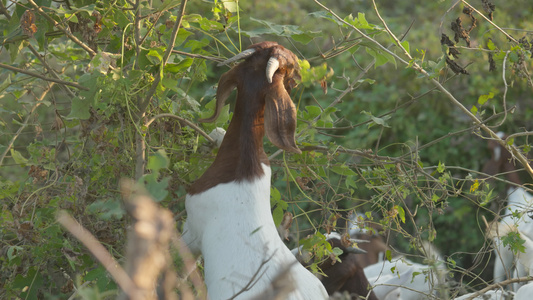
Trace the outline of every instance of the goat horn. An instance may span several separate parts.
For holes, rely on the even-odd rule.
[[[371,242],[369,240],[359,239],[350,239],[352,238],[348,239],[351,241],[349,242],[356,243],[367,243]]]
[[[250,56],[254,53],[256,52],[256,50],[252,48],[253,49],[248,49],[226,60],[218,64],[218,66],[226,65],[227,64],[246,58]]]
[[[347,247],[345,252],[349,253],[360,254],[365,254],[368,252],[364,250],[359,248],[353,247]]]
[[[276,72],[279,67],[279,60],[274,57],[270,57],[267,63],[266,72],[266,76],[269,83],[272,83],[274,73]]]

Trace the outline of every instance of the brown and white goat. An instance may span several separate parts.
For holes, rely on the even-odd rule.
[[[507,205],[503,216],[498,227],[500,228],[504,225],[508,227],[516,227],[521,234],[533,239],[533,220],[529,217],[530,212],[533,208],[533,195],[526,191],[522,186],[523,185],[515,166],[510,152],[494,141],[490,140],[488,146],[492,153],[491,159],[487,161],[483,168],[483,172],[490,175],[495,175],[501,172],[504,173],[509,183],[507,189]],[[494,268],[494,278],[495,282],[499,282],[508,278],[527,276],[528,272],[529,266],[523,266],[508,247],[505,247],[499,237],[505,235],[503,232],[496,232],[494,240],[495,244],[495,252],[496,258]],[[499,131],[498,136],[505,139],[505,134]],[[533,249],[526,248],[527,253],[533,251]],[[513,216],[513,213],[518,213],[519,217]],[[519,285],[518,283],[515,288]]]
[[[287,270],[294,283],[294,289],[286,299],[325,299],[328,295],[319,280],[299,263],[279,237],[270,210],[270,187],[271,171],[268,158],[263,148],[263,138],[265,133],[273,144],[284,150],[301,153],[295,143],[296,111],[289,94],[299,76],[297,56],[275,42],[264,42],[253,45],[231,61],[246,59],[221,76],[216,94],[217,100],[215,113],[212,117],[203,121],[215,121],[232,89],[237,88],[237,96],[233,117],[214,161],[204,174],[189,188],[186,200],[187,219],[184,228],[183,238],[192,251],[203,255],[205,279],[210,300],[231,298],[250,299],[260,295],[283,270]]]
[[[358,299],[362,298],[370,300],[378,300],[374,292],[370,289],[371,287],[365,275],[363,267],[358,262],[358,255],[362,255],[360,254],[354,253],[342,243],[342,239],[339,237],[329,237],[328,241],[334,249],[336,246],[344,252],[338,257],[341,261],[339,262],[330,258],[327,259],[319,265],[325,275],[326,276],[322,276],[321,280],[329,295],[332,295],[336,292],[347,292],[354,299]]]

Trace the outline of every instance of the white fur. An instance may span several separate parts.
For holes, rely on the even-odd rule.
[[[519,288],[516,293],[515,296],[514,300],[531,300],[533,295],[533,282],[531,282]]]
[[[533,209],[533,196],[524,189],[520,187],[512,187],[507,190],[508,198],[508,205],[505,211],[505,215],[500,222],[499,227],[505,232],[505,225],[509,228],[516,227],[521,234],[533,240],[533,219],[530,218],[527,213],[523,213],[519,219],[514,218],[510,215],[515,211],[523,212]],[[494,240],[496,247],[496,257],[494,269],[494,279],[496,283],[506,279],[506,269],[510,272],[512,277],[521,277],[526,276],[529,272],[529,264],[525,266],[523,264],[517,263],[517,259],[509,248],[504,246],[500,239],[496,237]],[[533,252],[533,246],[526,246],[526,252]],[[517,289],[520,284],[515,284],[515,290]],[[512,267],[516,264],[516,268]]]
[[[270,184],[271,172],[270,167],[263,165],[264,175],[251,182],[244,181],[239,183],[235,182],[220,184],[202,193],[195,195],[187,195],[186,206],[188,217],[185,224],[183,238],[191,250],[196,253],[201,252],[204,258],[205,278],[210,300],[227,299],[238,293],[251,281],[254,274],[258,273],[249,291],[241,293],[237,299],[251,299],[269,287],[273,279],[288,266],[292,266],[289,270],[297,288],[286,299],[327,299],[327,293],[320,281],[300,264],[282,241],[279,236],[272,218],[270,207]]]
[[[506,293],[501,290],[490,290],[483,294],[475,297],[473,300],[502,300],[506,299]],[[466,294],[456,298],[453,300],[465,300],[472,296],[475,293],[469,293],[471,294]],[[529,299],[531,298],[526,298]]]
[[[406,271],[400,275],[394,274],[381,274],[376,277],[368,278],[369,283],[372,285],[374,293],[379,300],[402,300],[402,290],[401,286],[405,286],[406,283],[411,280],[412,276],[413,269],[411,268]]]
[[[401,286],[401,299],[403,300],[428,299],[428,295],[433,294],[438,283],[437,277],[432,267],[412,262],[402,257],[392,259],[390,262],[386,260],[369,266],[364,269],[365,274],[372,286],[381,284],[390,279],[390,275],[395,276],[399,274],[401,279],[408,278]],[[416,272],[419,273],[412,278],[412,274]],[[385,298],[389,300],[394,298]],[[394,268],[394,272],[390,270]]]
[[[226,132],[223,128],[219,127],[214,128],[209,134],[209,138],[210,137],[214,140],[217,147],[220,147],[226,133]]]

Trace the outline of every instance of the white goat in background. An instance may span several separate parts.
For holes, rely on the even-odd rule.
[[[492,153],[491,160],[486,163],[482,171],[490,175],[495,175],[501,172],[505,173],[506,178],[510,183],[507,188],[507,205],[499,226],[495,227],[508,233],[508,229],[516,227],[521,234],[529,238],[533,238],[533,219],[529,216],[529,212],[533,209],[533,196],[524,189],[513,162],[511,154],[499,144],[494,141],[489,141],[488,146]],[[505,234],[500,231],[493,233],[496,258],[494,268],[494,281],[499,282],[508,278],[523,277],[529,273],[529,265],[517,264],[517,258],[509,248],[504,246],[500,238]],[[505,139],[505,134],[499,131],[498,136]],[[526,251],[533,251],[533,248],[526,248]]]

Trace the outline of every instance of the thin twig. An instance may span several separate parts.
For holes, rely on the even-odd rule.
[[[70,30],[65,27],[61,25],[47,14],[47,13],[43,11],[41,7],[36,4],[33,0],[28,0],[28,1],[39,13],[41,15],[44,17],[57,28],[61,31],[70,39],[75,43],[77,44],[86,51],[87,51],[92,58],[96,55],[96,52],[87,45],[80,40],[70,32]]]
[[[184,14],[187,0],[182,0],[179,10],[179,14],[175,23],[171,37],[170,41],[166,47],[166,51],[163,56],[160,68],[164,68],[167,63],[170,56],[176,40],[178,32],[181,26],[181,24]],[[144,112],[149,104],[158,86],[161,79],[161,73],[157,72],[153,82],[150,89],[147,93],[146,97],[140,104],[138,108],[140,112]]]
[[[506,105],[507,107],[506,101],[506,97],[508,89],[508,85],[505,76],[506,78],[506,62],[510,51],[507,51],[505,56],[503,60],[502,67],[502,78],[504,85],[504,91],[502,99],[503,99],[503,108],[505,113],[504,118],[494,127],[498,127],[502,125],[506,119],[507,117],[507,112]]]
[[[42,101],[47,94],[51,89],[55,83],[51,83],[53,84],[49,85],[48,89],[44,90],[42,94],[38,99],[37,97],[37,102],[32,108],[26,117],[22,124],[17,131],[12,137],[3,153],[0,156],[0,167],[2,166],[4,158],[13,146],[15,142],[22,132],[27,126],[31,117],[32,117],[34,112],[42,103]]]
[[[172,53],[178,54],[186,56],[193,58],[198,58],[213,61],[218,62],[222,62],[226,60],[224,59],[219,57],[209,56],[197,54],[190,53],[182,51],[176,50],[172,50]]]
[[[518,44],[518,40],[517,42],[513,37],[508,34],[502,29],[488,18],[482,13],[480,12],[475,8],[467,2],[463,0],[460,1],[474,11],[479,15],[481,16],[488,22],[505,35],[508,39],[517,44]]]
[[[41,63],[52,76],[57,79],[60,80],[59,76],[55,70],[50,66],[48,64],[44,58],[37,51],[31,44],[28,44],[28,48],[35,56]],[[73,98],[77,96],[65,85],[63,84],[60,84],[60,86],[69,96]]]
[[[487,291],[495,289],[502,288],[507,285],[514,283],[525,282],[532,281],[533,277],[529,276],[525,277],[514,278],[503,281],[489,285],[486,287],[474,293],[464,300],[470,300],[475,298],[480,295],[485,294]]]
[[[173,118],[178,120],[181,122],[185,123],[185,124],[193,129],[206,138],[209,142],[214,144],[215,142],[210,136],[195,124],[188,120],[173,114],[167,113],[163,113],[155,116],[150,119],[146,122],[145,126],[148,127],[157,119],[165,117]]]
[[[382,22],[383,26],[384,24],[385,29],[394,40],[395,41],[397,46],[402,49],[405,55],[411,60],[412,58],[410,54],[403,46],[400,41],[389,28],[387,24],[381,16],[377,7],[375,0],[372,0],[375,12],[378,17]]]
[[[54,78],[47,77],[37,73],[18,68],[8,65],[0,63],[0,68],[2,68],[21,73],[47,81],[54,82],[59,84],[71,86],[82,90],[88,91],[90,89],[88,88],[80,85],[76,83],[66,81]]]

